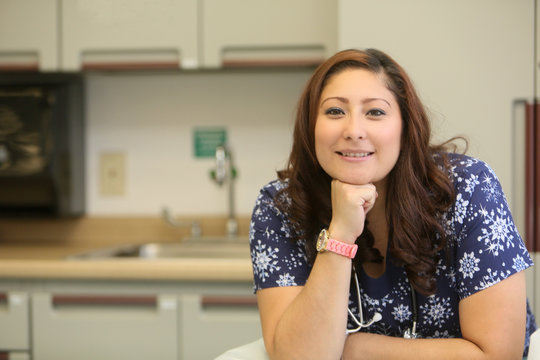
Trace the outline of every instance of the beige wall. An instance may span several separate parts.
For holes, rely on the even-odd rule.
[[[512,105],[514,100],[533,97],[534,71],[534,1],[497,0],[455,1],[409,0],[369,1],[339,0],[339,48],[360,47],[375,47],[387,52],[402,64],[411,77],[432,115],[435,135],[440,139],[462,134],[470,138],[470,155],[480,157],[491,165],[499,177],[507,195],[511,199],[513,186]]]
[[[233,149],[239,174],[236,193],[237,213],[250,216],[259,188],[275,177],[275,171],[286,163],[292,139],[292,124],[297,100],[311,70],[267,71],[243,71],[180,73],[174,72],[147,74],[96,74],[88,76],[86,92],[87,130],[86,146],[87,174],[87,208],[89,216],[114,215],[142,215],[157,216],[162,206],[169,206],[175,215],[221,215],[227,212],[226,191],[210,181],[209,172],[214,165],[213,159],[198,159],[193,157],[192,130],[198,126],[225,126]],[[126,192],[124,196],[102,196],[99,192],[99,153],[119,150],[126,154]]]

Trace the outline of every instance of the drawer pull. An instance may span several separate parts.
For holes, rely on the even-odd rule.
[[[99,306],[151,306],[155,307],[157,304],[157,298],[154,296],[124,296],[82,295],[56,295],[52,297],[52,302],[53,306],[82,306],[86,305]]]
[[[243,307],[250,306],[257,307],[257,298],[254,296],[202,296],[201,303],[203,307],[221,306],[234,307]]]

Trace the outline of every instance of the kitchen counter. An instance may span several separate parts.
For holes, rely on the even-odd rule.
[[[251,282],[253,278],[250,259],[228,258],[132,259],[124,258],[88,260],[67,260],[68,256],[112,246],[155,242],[174,243],[189,235],[189,228],[173,228],[159,218],[92,218],[85,217],[74,219],[12,219],[0,219],[0,279],[62,279],[131,280],[174,280],[197,281],[230,281]],[[225,229],[226,218],[217,217],[200,219],[203,235],[216,235]],[[239,218],[239,232],[245,236],[248,234],[249,218]],[[181,219],[186,222],[191,219]]]
[[[0,349],[14,349],[40,359],[80,358],[79,354],[91,354],[86,358],[143,358],[154,357],[172,359],[211,359],[226,350],[261,337],[261,329],[253,283],[248,243],[243,243],[248,232],[248,220],[240,229],[240,243],[224,245],[209,239],[222,239],[226,219],[203,219],[201,241],[206,241],[203,252],[189,252],[190,243],[189,229],[171,227],[159,218],[129,218],[26,219],[0,219]],[[170,252],[160,257],[155,254],[151,257],[77,257],[82,254],[103,254],[102,250],[131,248],[135,245],[166,244],[166,249],[176,249],[184,241],[183,254]],[[205,339],[218,339],[209,346],[201,346]],[[237,249],[237,244],[242,250],[228,256],[226,250]]]
[[[0,278],[65,279],[156,280],[219,281],[252,281],[252,271],[250,259],[216,259],[190,258],[168,259],[123,259],[75,260],[67,260],[67,256],[94,249],[96,246],[72,246],[66,245],[56,246],[28,245],[0,245]]]

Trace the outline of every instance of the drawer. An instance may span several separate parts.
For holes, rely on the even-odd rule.
[[[64,359],[92,360],[121,359],[177,359],[177,301],[174,295],[127,295],[103,294],[75,295],[37,293],[32,295],[33,327],[33,360]]]
[[[21,350],[29,350],[29,313],[28,294],[21,292],[6,292],[0,294],[0,351]]]
[[[256,299],[255,295],[222,296],[183,295],[180,300],[180,323],[182,334],[180,348],[182,360],[201,359],[212,359],[227,350],[253,341],[262,336],[258,311],[256,304]],[[209,342],[213,346],[208,346]]]

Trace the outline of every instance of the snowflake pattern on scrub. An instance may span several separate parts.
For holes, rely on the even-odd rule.
[[[482,161],[463,155],[449,154],[452,178],[456,192],[456,202],[440,217],[447,237],[447,247],[441,254],[436,273],[437,293],[430,296],[417,295],[418,315],[418,331],[424,338],[438,338],[461,337],[458,306],[460,300],[491,286],[512,275],[534,265],[516,228],[500,184],[492,169]],[[305,284],[311,270],[305,251],[305,239],[297,242],[291,241],[292,230],[286,215],[275,206],[274,197],[279,190],[286,188],[287,182],[274,179],[261,190],[254,207],[250,229],[250,241],[254,278],[254,291],[270,287],[301,286]],[[391,258],[386,260],[386,272],[376,280],[366,275],[361,268],[357,269],[364,319],[370,319],[376,311],[382,314],[383,319],[363,331],[400,337],[411,324],[413,311],[410,286],[404,269],[394,265]],[[529,336],[536,328],[535,320],[527,303],[527,333],[524,354],[528,352]],[[358,314],[358,303],[355,286],[351,283],[349,306],[353,313]]]

